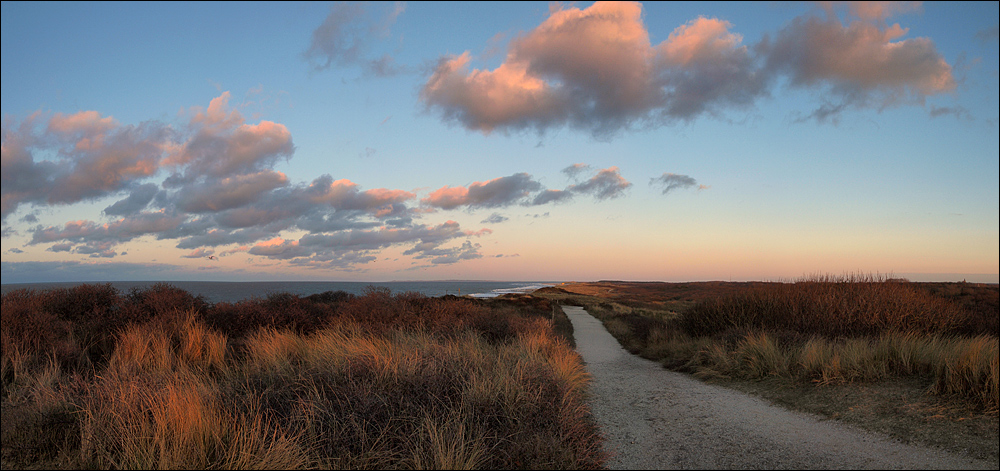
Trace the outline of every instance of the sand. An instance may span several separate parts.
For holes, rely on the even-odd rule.
[[[998,464],[956,455],[938,449],[908,445],[886,436],[862,430],[817,416],[788,410],[737,391],[701,382],[685,374],[668,371],[656,363],[628,353],[606,330],[600,322],[580,307],[562,306],[573,325],[577,348],[592,376],[590,406],[606,438],[605,448],[613,455],[608,464],[609,469],[981,469],[996,469]]]

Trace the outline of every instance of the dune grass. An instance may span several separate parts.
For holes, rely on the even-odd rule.
[[[839,276],[816,276],[790,283],[754,283],[736,292],[698,302],[682,312],[657,311],[634,301],[618,302],[586,296],[554,295],[553,300],[585,305],[629,351],[663,363],[668,368],[689,372],[703,378],[733,378],[745,380],[780,377],[821,385],[879,381],[902,377],[927,378],[929,393],[961,398],[987,412],[996,413],[1000,404],[998,389],[998,316],[995,290],[981,290],[965,305],[951,301],[957,289],[934,285],[929,289],[907,282],[874,275]]]
[[[116,297],[111,286],[79,288],[104,295],[87,307],[98,312],[96,320],[55,298],[59,296],[81,297],[75,292],[13,292],[3,297],[2,343],[3,412],[2,449],[3,468],[282,469],[423,469],[602,468],[601,438],[584,401],[588,377],[579,358],[554,327],[560,312],[544,300],[519,297],[480,301],[458,298],[428,298],[411,293],[396,294],[373,288],[361,296],[332,293],[310,299],[287,295],[209,306],[166,286]],[[47,319],[55,328],[31,338],[37,319]]]
[[[817,276],[789,283],[661,283],[603,282],[566,285],[533,293],[557,304],[581,305],[598,318],[627,350],[678,371],[690,373],[707,381],[757,395],[782,406],[838,420],[909,443],[938,447],[979,459],[1000,460],[998,443],[997,348],[1000,291],[997,287],[964,283],[913,283],[876,276],[856,275],[843,277]]]

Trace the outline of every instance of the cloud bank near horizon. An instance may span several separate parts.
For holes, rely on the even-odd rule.
[[[239,111],[229,106],[230,92],[223,92],[205,108],[193,107],[180,125],[150,120],[137,125],[124,125],[94,110],[70,114],[37,112],[19,122],[11,119],[3,124],[2,187],[4,238],[14,233],[7,220],[19,211],[30,235],[28,245],[48,245],[47,251],[107,259],[123,255],[126,243],[145,237],[173,241],[185,258],[215,259],[241,253],[295,266],[352,271],[376,260],[380,251],[397,245],[418,264],[441,265],[482,258],[481,245],[471,239],[490,236],[492,229],[465,230],[453,219],[433,225],[420,221],[441,211],[492,209],[562,203],[583,195],[599,201],[623,197],[632,185],[613,167],[596,171],[586,164],[574,164],[563,171],[574,183],[561,190],[548,189],[526,172],[460,186],[445,186],[421,198],[413,191],[383,188],[363,189],[352,181],[323,174],[308,182],[294,183],[274,166],[294,156],[295,148],[291,134],[283,124],[264,120],[250,125]],[[103,210],[103,218],[74,220],[53,226],[33,225],[38,209],[117,199]],[[495,212],[483,224],[503,223],[507,217]],[[306,232],[296,239],[288,239],[285,233]]]

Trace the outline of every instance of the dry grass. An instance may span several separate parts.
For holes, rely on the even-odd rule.
[[[839,277],[817,276],[791,283],[705,284],[703,294],[692,291],[692,284],[663,285],[659,295],[629,300],[629,288],[644,296],[659,286],[655,284],[601,282],[578,290],[576,284],[548,295],[556,299],[585,305],[627,349],[677,370],[690,372],[702,378],[734,378],[753,380],[777,376],[823,385],[868,382],[911,376],[927,379],[929,393],[962,398],[990,413],[998,410],[997,319],[996,288],[962,284],[925,286],[874,275],[851,275]],[[700,301],[678,314],[670,310],[651,311],[650,306],[675,297],[674,292]],[[598,298],[571,294],[566,289],[602,296]]]
[[[100,306],[101,326],[118,325],[98,349],[79,345],[77,311],[46,310],[57,303],[50,293],[21,292],[3,300],[3,469],[25,467],[183,469],[204,468],[244,469],[345,468],[357,469],[600,468],[604,461],[600,437],[583,399],[588,378],[577,353],[554,331],[556,313],[548,302],[515,298],[482,302],[463,299],[431,299],[408,293],[396,295],[377,289],[358,297],[334,295],[306,299],[283,295],[213,308],[164,309],[168,301],[185,298],[161,286],[162,300],[138,291],[124,297],[105,296]],[[19,334],[31,328],[31,322],[8,317],[8,305],[28,320],[49,317],[67,328],[39,341],[25,342]],[[107,306],[127,306],[138,301],[157,309],[124,308],[134,314],[121,315]],[[226,325],[222,313],[233,314],[234,323]],[[267,309],[290,308],[267,316]]]
[[[941,447],[981,459],[998,460],[997,330],[1000,308],[997,286],[962,283],[910,283],[878,277],[817,277],[793,283],[653,283],[607,282],[565,285],[538,294],[558,303],[586,306],[630,352],[661,362],[665,367],[755,394],[788,407],[840,420],[911,443]]]

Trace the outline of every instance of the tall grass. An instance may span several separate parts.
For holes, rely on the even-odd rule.
[[[997,334],[997,332],[982,332],[983,325],[970,312],[947,300],[915,288],[910,283],[893,281],[888,278],[869,275],[851,275],[842,277],[817,277],[793,283],[771,283],[755,285],[741,292],[697,305],[685,313],[680,320],[681,327],[690,335],[716,335],[730,330],[751,329],[786,330],[808,335],[840,336],[877,335],[887,331],[899,331],[946,334],[968,332]]]
[[[779,345],[774,336],[760,332],[746,336],[734,349],[726,349],[722,343],[703,346],[684,367],[702,377],[735,377],[745,379],[759,379],[771,376],[799,378],[819,384],[840,384],[863,381],[878,381],[893,377],[924,376],[931,379],[929,391],[934,393],[964,396],[994,412],[1000,404],[998,389],[998,340],[994,337],[980,336],[971,338],[928,336],[899,333],[887,333],[874,338],[863,337],[834,340],[815,337],[803,344]]]
[[[182,303],[182,309],[136,316],[128,304],[137,299],[158,308],[166,305],[140,293],[103,300],[119,310],[102,310],[107,325],[118,325],[108,336],[110,348],[89,350],[78,345],[80,328],[66,311],[49,310],[51,293],[16,292],[11,298],[4,296],[3,339],[4,418],[3,467],[145,468],[348,468],[355,469],[600,468],[604,462],[601,439],[584,400],[588,377],[578,356],[555,331],[551,304],[517,298],[483,301],[427,298],[411,293],[396,295],[374,288],[362,296],[336,295],[301,298],[284,295],[200,308]],[[19,306],[21,316],[48,317],[65,323],[66,330],[42,341],[28,342],[16,334],[32,326],[23,319],[8,319],[8,306]],[[57,351],[91,361],[66,361]],[[23,453],[27,445],[39,453]],[[45,428],[58,419],[60,426]]]
[[[965,398],[990,412],[1000,408],[998,393],[997,309],[995,288],[952,292],[944,287],[923,288],[918,285],[881,276],[851,275],[842,277],[816,276],[793,283],[754,283],[737,292],[701,302],[676,316],[600,300],[584,300],[589,312],[601,318],[608,330],[631,352],[662,362],[665,366],[705,378],[722,377],[752,380],[776,376],[811,382],[820,385],[884,380],[895,377],[925,377],[930,393]],[[972,300],[955,302],[965,292]]]

